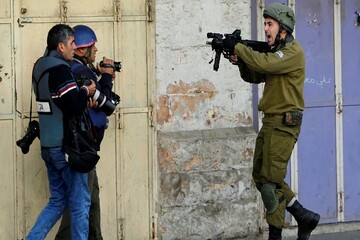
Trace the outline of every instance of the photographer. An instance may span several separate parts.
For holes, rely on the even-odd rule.
[[[269,226],[269,240],[282,240],[281,234],[285,221],[285,208],[293,215],[298,224],[298,240],[308,240],[311,233],[316,227],[320,219],[320,215],[302,207],[296,198],[294,193],[285,181],[287,167],[292,151],[300,133],[302,114],[304,107],[303,91],[305,75],[305,56],[302,48],[292,35],[295,23],[295,18],[293,10],[287,6],[279,3],[274,3],[265,7],[263,15],[265,19],[264,23],[267,42],[271,47],[271,51],[266,53],[257,52],[246,46],[231,39],[225,39],[223,47],[231,53],[230,60],[233,64],[239,65],[241,76],[245,81],[253,83],[265,82],[263,96],[258,105],[258,109],[263,112],[262,127],[257,137],[254,155],[252,176],[261,195],[266,211],[266,219]]]
[[[76,48],[74,51],[74,58],[70,65],[75,78],[81,86],[83,82],[89,79],[96,81],[96,89],[107,98],[111,98],[113,84],[112,80],[115,75],[114,61],[104,57],[102,62],[106,67],[102,67],[98,64],[96,69],[93,64],[95,61],[97,49],[95,45],[97,39],[94,31],[90,27],[83,25],[78,25],[73,28],[75,32],[75,42]],[[99,187],[96,169],[94,168],[89,174],[88,183],[91,194],[91,203],[89,215],[89,239],[92,240],[92,239],[96,240],[103,239],[101,232],[100,219],[100,210]],[[99,102],[93,97],[89,99],[89,113],[96,130],[96,150],[100,150],[100,144],[103,138],[107,123],[108,120],[105,112],[99,106]],[[70,238],[70,231],[69,227],[70,223],[69,215],[69,211],[66,211],[62,219],[61,225],[56,236],[55,240],[64,240]],[[98,76],[96,75],[101,75],[101,78],[97,82]]]
[[[72,61],[75,46],[74,41],[74,31],[68,25],[62,24],[57,24],[49,30],[47,38],[47,48],[44,56],[36,62],[33,71],[33,84],[37,102],[39,118],[40,132],[41,154],[46,166],[49,181],[50,195],[49,201],[38,217],[35,224],[26,238],[28,240],[41,240],[45,238],[48,233],[61,216],[67,207],[71,205],[71,239],[88,240],[88,223],[90,203],[90,194],[87,184],[88,174],[79,172],[73,169],[67,161],[63,146],[69,143],[66,134],[72,119],[82,116],[86,116],[87,103],[87,99],[95,93],[96,86],[93,80],[90,85],[78,87],[72,73],[68,61]],[[85,140],[91,145],[91,138]]]

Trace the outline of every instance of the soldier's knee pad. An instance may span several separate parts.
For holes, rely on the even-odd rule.
[[[280,229],[284,227],[285,221],[285,216],[286,202],[283,197],[280,197],[277,209],[272,213],[267,212],[266,215],[266,220],[268,224]],[[278,194],[277,195],[278,197]]]
[[[272,183],[266,183],[262,185],[261,190],[260,189],[262,199],[265,207],[267,211],[267,213],[271,214],[275,212],[279,204],[279,202],[275,192],[276,185]]]

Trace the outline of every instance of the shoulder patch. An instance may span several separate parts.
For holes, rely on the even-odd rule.
[[[279,54],[277,55],[281,58],[283,58],[284,55],[282,51],[277,51],[276,54]]]

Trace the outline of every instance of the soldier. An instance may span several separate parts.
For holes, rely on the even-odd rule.
[[[263,96],[258,105],[258,110],[263,112],[262,127],[257,137],[253,162],[253,169],[252,176],[261,195],[266,211],[266,219],[269,226],[269,240],[282,240],[281,234],[285,219],[285,208],[295,217],[298,224],[298,240],[308,240],[311,233],[316,227],[320,219],[318,214],[304,208],[295,197],[294,193],[285,181],[287,167],[292,151],[300,133],[302,116],[304,105],[303,91],[305,75],[305,58],[303,49],[292,34],[295,23],[295,16],[293,10],[287,6],[279,3],[274,3],[265,7],[263,14],[267,42],[271,47],[271,51],[267,53],[257,52],[233,39],[224,39],[223,48],[231,53],[230,61],[239,66],[240,73],[243,80],[252,83],[258,83],[265,82]]]

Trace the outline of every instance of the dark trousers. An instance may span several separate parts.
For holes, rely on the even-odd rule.
[[[91,204],[89,212],[89,233],[88,240],[102,240],[103,238],[101,233],[100,214],[100,208],[99,189],[98,178],[96,173],[96,169],[94,169],[88,173],[88,181],[89,187],[91,194]],[[60,227],[56,236],[54,240],[71,240],[70,229],[70,211],[68,208],[63,215]]]

